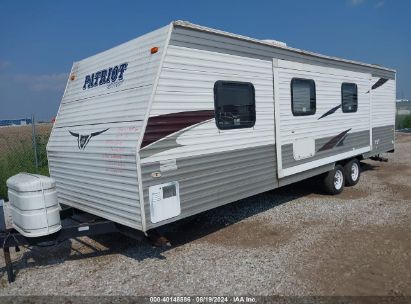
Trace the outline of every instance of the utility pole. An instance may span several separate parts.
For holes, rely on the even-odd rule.
[[[32,142],[34,150],[34,154],[35,162],[36,173],[38,173],[38,162],[37,147],[36,136],[35,119],[35,118],[33,113],[31,117],[32,127]]]

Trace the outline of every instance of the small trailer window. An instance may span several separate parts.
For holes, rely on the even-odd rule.
[[[250,83],[245,82],[223,81],[217,81],[214,85],[214,94],[215,116],[217,128],[222,130],[229,129],[245,128],[254,127],[256,118],[255,105],[255,91],[254,86]]]
[[[315,84],[314,80],[308,79],[293,78],[291,81],[291,102],[292,112],[294,116],[300,116],[311,115],[315,114],[316,110],[316,91]]]
[[[342,110],[344,113],[357,112],[358,102],[357,85],[353,83],[343,83],[341,87]]]

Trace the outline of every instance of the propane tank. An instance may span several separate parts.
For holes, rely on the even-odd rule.
[[[29,237],[39,237],[55,233],[61,229],[60,211],[60,207],[58,203],[55,182],[53,178],[36,174],[24,173],[20,173],[11,177],[7,181],[9,201],[11,210],[12,220],[13,227],[24,236]]]

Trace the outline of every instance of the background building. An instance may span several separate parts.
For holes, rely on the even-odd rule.
[[[28,118],[23,118],[25,119],[21,119],[5,120],[0,120],[0,127],[3,126],[23,125],[27,125],[32,123],[32,120]]]

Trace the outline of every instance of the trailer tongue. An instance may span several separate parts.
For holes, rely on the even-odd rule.
[[[68,239],[80,237],[111,233],[119,233],[138,240],[142,240],[146,237],[156,246],[171,245],[168,240],[153,230],[149,231],[145,234],[137,230],[67,206],[62,208],[57,202],[55,190],[55,181],[49,177],[25,173],[20,173],[8,179],[7,184],[9,188],[10,207],[6,207],[2,200],[0,206],[0,243],[3,249],[6,268],[9,284],[15,280],[12,261],[10,252],[10,248],[14,247],[16,252],[20,251],[19,246],[52,246]],[[6,219],[11,212],[11,223]]]

